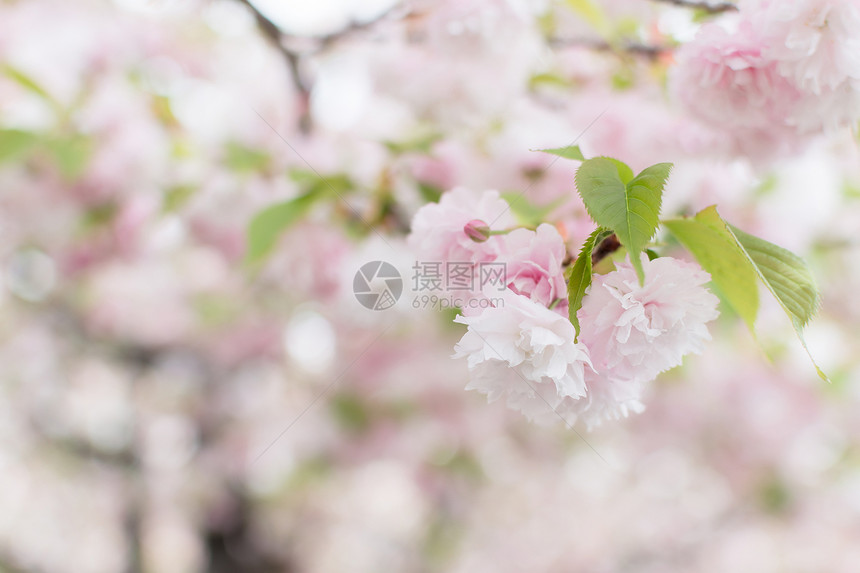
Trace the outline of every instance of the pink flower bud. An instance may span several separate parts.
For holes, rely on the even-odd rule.
[[[467,236],[474,241],[480,243],[487,241],[490,236],[490,229],[488,224],[479,219],[475,219],[468,222],[464,227],[464,231]]]

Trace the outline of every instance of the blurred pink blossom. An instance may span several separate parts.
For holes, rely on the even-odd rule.
[[[818,95],[838,88],[845,82],[851,82],[858,89],[860,80],[860,3],[855,0],[790,0],[778,1],[747,2],[743,7],[763,30],[767,57],[778,62],[782,73],[793,80],[800,87]]]
[[[730,32],[717,23],[704,25],[695,40],[682,46],[677,55],[679,62],[673,72],[672,87],[678,98],[698,119],[721,131],[728,133],[742,152],[755,156],[769,154],[773,147],[792,148],[798,134],[788,125],[802,95],[799,89],[780,73],[778,63],[764,54],[768,45],[749,21],[740,21],[735,32]]]

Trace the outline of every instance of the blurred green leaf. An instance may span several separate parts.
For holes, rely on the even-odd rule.
[[[295,467],[291,473],[285,485],[288,490],[301,490],[308,488],[319,487],[321,481],[325,479],[331,474],[334,465],[332,461],[323,455],[317,455],[313,457],[299,459]]]
[[[173,186],[167,189],[164,194],[162,206],[162,211],[166,213],[176,211],[186,204],[198,188],[192,185],[185,184]]]
[[[624,91],[630,89],[635,86],[635,80],[636,78],[634,70],[628,65],[622,65],[612,76],[611,80],[613,88],[618,91]]]
[[[62,111],[62,106],[48,91],[29,75],[22,70],[9,64],[3,64],[0,68],[4,74],[23,88],[44,100],[57,111]]]
[[[330,174],[323,177],[314,170],[295,168],[288,171],[288,177],[293,181],[298,184],[302,191],[327,192],[337,195],[342,194],[352,189],[354,185],[351,179],[347,175],[341,174]]]
[[[561,197],[545,205],[537,205],[531,202],[520,192],[505,192],[500,195],[509,205],[513,214],[521,225],[529,227],[535,227],[546,221],[547,218],[554,210],[567,201],[567,197]]]
[[[179,122],[174,113],[171,101],[167,96],[161,95],[154,95],[152,98],[152,111],[156,118],[164,125],[168,127],[175,127],[179,126]]]
[[[765,478],[758,488],[759,502],[766,511],[772,514],[781,514],[791,507],[792,499],[791,490],[785,482],[779,475],[774,474]]]
[[[281,234],[305,216],[316,203],[325,195],[322,191],[326,188],[319,186],[293,199],[267,207],[254,216],[249,225],[247,233],[247,244],[246,261],[252,263],[259,262],[267,256],[276,244]]]
[[[558,74],[545,72],[532,75],[529,79],[528,86],[529,90],[534,90],[541,86],[551,86],[563,88],[568,88],[572,86],[572,82],[568,79]]]
[[[335,420],[346,430],[353,433],[363,433],[369,428],[372,422],[372,415],[362,400],[356,395],[346,393],[342,393],[333,397],[330,402],[330,407]]]
[[[537,149],[532,151],[538,151],[555,155],[563,158],[580,161],[584,161],[585,159],[578,145],[571,145],[565,147],[542,149]]]
[[[81,223],[84,230],[88,230],[104,226],[112,222],[116,216],[119,210],[115,202],[111,201],[94,206],[87,210],[84,215]]]
[[[78,134],[72,134],[48,138],[44,143],[45,147],[54,160],[61,175],[66,181],[73,182],[80,178],[86,169],[94,149],[94,142],[90,137]]]
[[[192,305],[199,319],[207,326],[212,327],[228,325],[233,321],[237,320],[241,313],[242,309],[237,303],[236,299],[215,294],[209,293],[201,293],[192,298]]]
[[[18,159],[34,147],[39,142],[39,136],[33,133],[19,130],[10,129],[8,130],[0,130],[0,164]]]
[[[225,154],[225,165],[232,170],[241,173],[258,173],[266,171],[269,167],[271,162],[271,157],[267,152],[249,147],[234,141],[226,143]]]
[[[429,203],[431,202],[438,203],[443,193],[442,189],[434,185],[423,182],[418,182],[418,189],[421,196],[425,201]]]
[[[435,143],[442,139],[442,135],[437,132],[429,132],[427,133],[421,133],[410,138],[400,141],[384,141],[382,142],[388,150],[394,154],[402,154],[411,152],[423,154],[430,154]]]
[[[576,13],[582,18],[596,31],[603,37],[608,37],[611,31],[611,25],[609,20],[605,13],[598,3],[588,0],[566,0],[566,4]]]

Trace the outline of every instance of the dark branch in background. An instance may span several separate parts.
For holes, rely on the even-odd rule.
[[[310,85],[306,83],[301,73],[300,55],[295,51],[287,48],[284,43],[284,33],[270,19],[263,14],[248,0],[237,0],[250,9],[254,16],[257,26],[260,31],[283,56],[287,64],[291,80],[299,96],[301,109],[300,114],[299,127],[302,132],[307,132],[311,128],[309,111]]]
[[[737,11],[738,9],[737,5],[731,2],[725,2],[709,3],[704,1],[690,0],[653,0],[662,3],[670,4],[681,7],[697,9],[712,14],[716,14],[731,11]]]
[[[617,44],[612,44],[600,39],[580,38],[550,38],[548,42],[551,47],[558,48],[580,47],[601,52],[624,53],[631,54],[645,57],[652,60],[656,59],[663,54],[673,51],[673,46],[652,45],[634,42],[624,42]]]
[[[317,51],[323,51],[338,42],[356,33],[372,29],[375,25],[391,16],[399,7],[396,5],[383,12],[376,17],[364,22],[352,22],[344,28],[336,32],[313,38],[318,42]],[[405,17],[408,13],[400,14],[401,18]]]
[[[306,38],[297,38],[285,33],[271,20],[257,9],[250,0],[237,0],[251,10],[259,30],[282,55],[287,63],[291,81],[299,94],[301,107],[300,122],[299,126],[302,132],[308,132],[311,128],[309,109],[309,102],[312,85],[302,74],[302,65],[304,57],[320,52],[355,33],[367,30],[386,18],[399,7],[395,6],[375,18],[365,22],[354,22],[339,31],[325,35]],[[311,48],[306,50],[295,49],[287,45],[291,41],[304,41],[311,44]]]

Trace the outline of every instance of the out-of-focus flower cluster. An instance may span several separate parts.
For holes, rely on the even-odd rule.
[[[810,133],[856,126],[860,116],[860,6],[855,0],[795,0],[784,2],[765,0],[750,0],[740,4],[740,11],[703,26],[694,41],[685,44],[678,53],[679,63],[673,77],[674,86],[679,98],[698,118],[730,135],[740,151],[750,155],[767,156],[790,153],[807,140]]]

